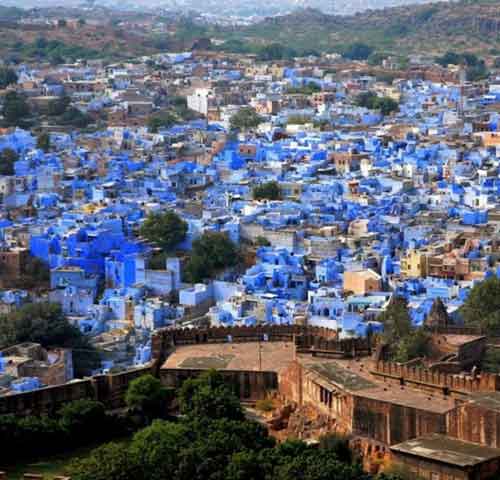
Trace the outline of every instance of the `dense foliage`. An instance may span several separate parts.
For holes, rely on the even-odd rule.
[[[42,150],[46,153],[50,151],[50,135],[47,133],[41,133],[37,138],[37,148]]]
[[[184,240],[188,229],[187,223],[183,220],[174,211],[167,211],[163,213],[151,213],[146,219],[140,229],[140,234],[149,241],[157,245],[165,252],[172,251],[178,244]]]
[[[181,389],[180,400],[184,415],[176,422],[156,420],[149,426],[135,434],[129,447],[111,443],[96,450],[87,458],[74,462],[69,472],[74,480],[124,480],[130,478],[144,480],[259,480],[373,480],[373,476],[364,472],[348,448],[347,441],[330,436],[322,441],[318,447],[311,447],[300,441],[287,441],[277,446],[273,438],[269,437],[266,428],[261,424],[245,419],[237,398],[224,383],[221,374],[211,371],[194,380],[188,380]]]
[[[412,327],[411,320],[406,299],[402,297],[394,296],[385,310],[377,319],[383,323],[384,327],[384,339],[388,346],[391,360],[401,362],[406,362],[413,359],[424,356],[428,353],[429,341],[429,336],[422,328],[416,329]]]
[[[2,113],[4,117],[4,122],[6,126],[11,127],[15,126],[20,127],[26,127],[30,125],[28,120],[31,112],[28,104],[24,96],[14,91],[10,91],[5,95]]]
[[[143,418],[145,422],[150,423],[155,418],[161,418],[166,416],[166,406],[168,402],[170,392],[162,386],[159,380],[151,375],[144,375],[132,381],[129,386],[125,397],[125,401],[127,405],[131,410],[140,414]]]
[[[17,75],[15,71],[9,68],[1,67],[0,70],[0,89],[3,89],[12,84],[16,83],[18,79]]]
[[[308,82],[308,83],[302,86],[298,87],[291,87],[287,89],[287,93],[290,94],[297,94],[310,95],[314,93],[322,91],[321,90],[321,88],[317,83],[313,82]]]
[[[364,60],[368,59],[373,52],[373,48],[366,44],[357,42],[350,45],[344,50],[343,55],[345,58],[353,60]]]
[[[500,324],[500,280],[496,277],[491,277],[482,282],[475,285],[471,290],[466,300],[460,309],[460,313],[466,325],[471,326],[477,326],[489,331],[499,330]]]
[[[361,93],[356,99],[356,104],[359,106],[374,110],[379,110],[384,116],[389,115],[393,112],[398,110],[399,107],[398,102],[389,97],[379,97],[376,93],[368,91],[370,92]]]
[[[169,128],[177,122],[177,117],[172,113],[168,111],[162,112],[156,114],[149,117],[147,121],[147,125],[149,129],[152,133],[157,133],[160,128]]]
[[[218,232],[207,232],[193,242],[193,248],[189,259],[185,268],[185,278],[187,282],[197,283],[212,277],[220,270],[237,265],[240,256],[237,246],[232,242],[227,234]]]
[[[244,130],[247,129],[256,128],[262,121],[262,117],[260,117],[252,107],[243,107],[236,113],[231,117],[230,122],[230,126],[232,130],[240,129]]]
[[[457,65],[461,65],[465,67],[467,80],[472,81],[477,81],[486,78],[488,75],[488,71],[485,63],[483,59],[478,58],[475,54],[467,52],[463,53],[448,51],[443,56],[436,58],[436,63],[437,63],[445,67],[450,64]]]
[[[14,464],[18,461],[28,459],[32,460],[68,451],[92,443],[107,441],[117,436],[123,435],[127,430],[126,424],[121,420],[113,416],[106,414],[104,407],[101,403],[89,400],[79,400],[66,405],[52,416],[32,417],[19,418],[13,415],[6,415],[0,416],[0,437],[5,440],[0,451],[0,464],[4,466]]]
[[[14,164],[19,158],[17,152],[9,148],[4,148],[0,153],[0,175],[14,175]]]
[[[26,342],[40,343],[44,348],[71,348],[73,352],[73,362],[76,376],[81,376],[87,374],[99,365],[99,354],[90,343],[88,338],[81,333],[79,329],[69,323],[62,312],[60,305],[42,302],[25,304],[20,308],[6,315],[0,316],[0,349],[16,344]]]
[[[24,60],[29,59],[45,60],[55,64],[63,63],[67,60],[72,61],[79,59],[87,59],[98,58],[102,52],[79,45],[69,45],[60,40],[54,39],[48,39],[44,37],[40,37],[29,43],[18,42],[13,49],[13,54]]]
[[[274,181],[270,181],[254,187],[252,193],[254,199],[259,200],[265,199],[270,200],[277,200],[281,199],[281,191],[280,187],[278,183]]]

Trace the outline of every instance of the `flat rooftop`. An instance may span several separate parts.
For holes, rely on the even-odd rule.
[[[349,359],[333,359],[313,357],[306,355],[298,355],[299,361],[307,371],[320,377],[323,383],[331,384],[332,389],[339,388],[348,392],[355,396],[412,408],[433,413],[443,414],[455,408],[455,402],[452,398],[429,393],[406,386],[399,386],[392,383],[385,383],[381,377],[370,374],[370,359],[366,358],[360,361]]]
[[[285,369],[294,359],[294,347],[292,342],[249,342],[245,343],[202,344],[183,346],[178,346],[161,367],[164,369],[206,369],[256,371],[272,371],[279,372]]]
[[[485,392],[483,393],[477,393],[471,394],[468,398],[470,402],[484,408],[498,412],[500,412],[500,392]]]
[[[391,450],[399,453],[411,455],[446,464],[459,467],[472,467],[487,461],[500,457],[500,450],[472,443],[466,442],[439,434],[435,434],[429,436],[421,437],[392,446]]]
[[[485,338],[484,336],[474,335],[451,334],[444,334],[443,337],[445,337],[447,342],[451,345],[456,346],[461,346]]]

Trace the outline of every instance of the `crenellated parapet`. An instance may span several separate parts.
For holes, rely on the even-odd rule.
[[[395,381],[402,385],[407,384],[421,388],[431,390],[437,390],[445,394],[467,394],[479,392],[492,392],[500,390],[500,375],[485,373],[470,375],[445,373],[417,366],[413,366],[383,361],[375,361],[372,365],[371,373],[375,375],[383,377],[389,381]]]

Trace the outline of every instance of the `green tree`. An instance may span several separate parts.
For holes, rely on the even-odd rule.
[[[260,117],[252,107],[243,107],[236,113],[231,117],[230,122],[230,127],[232,130],[241,129],[243,130],[255,128],[264,120]]]
[[[14,164],[19,158],[18,153],[10,148],[4,148],[0,153],[0,175],[14,175]]]
[[[16,72],[10,68],[4,67],[0,67],[0,89],[3,89],[12,84],[13,84],[17,83],[18,79]]]
[[[384,116],[388,116],[389,115],[393,112],[398,110],[399,106],[398,102],[397,102],[393,99],[389,97],[379,97],[375,105],[375,108],[379,110]]]
[[[92,400],[82,399],[67,404],[60,409],[58,413],[61,427],[68,433],[69,441],[74,444],[83,444],[90,443],[96,439],[96,428],[104,428],[107,422],[107,415],[103,404]]]
[[[223,418],[237,420],[242,420],[244,416],[239,400],[224,381],[224,379],[220,373],[214,370],[211,370],[204,373],[197,378],[186,380],[183,384],[179,393],[179,401],[181,412],[192,417],[200,417],[212,419],[219,419]]]
[[[272,43],[261,48],[258,53],[258,59],[262,61],[282,60],[287,59],[291,59],[298,56],[298,52],[291,48],[278,43]]]
[[[374,66],[381,65],[383,61],[387,58],[387,55],[379,52],[372,52],[367,59],[367,63],[370,65]]]
[[[313,93],[320,92],[321,90],[321,86],[314,82],[310,82],[300,87],[291,87],[287,89],[287,93],[290,94],[295,94],[312,95]]]
[[[491,277],[477,284],[472,288],[468,297],[460,309],[460,313],[466,326],[478,326],[488,331],[497,330],[500,326],[500,279],[496,277]]]
[[[182,423],[176,423],[159,420],[155,420],[152,424],[134,435],[133,441],[130,446],[130,455],[133,460],[140,468],[143,478],[150,480],[162,480],[170,478],[175,478],[175,472],[178,468],[180,461],[180,455],[181,449],[187,448],[191,442],[190,440],[191,434],[190,429]]]
[[[378,97],[376,93],[371,91],[366,91],[368,92],[363,92],[358,95],[355,99],[355,102],[358,106],[367,108],[372,109],[374,109],[377,101]]]
[[[410,316],[406,299],[403,297],[397,296],[393,296],[390,301],[386,309],[377,319],[384,324],[384,335],[389,342],[395,342],[400,340],[409,335],[412,329]]]
[[[128,480],[132,479],[136,480],[145,479],[134,457],[130,455],[128,448],[122,444],[112,442],[104,445],[93,450],[90,455],[84,458],[74,460],[69,467],[69,471],[73,480]]]
[[[150,375],[144,375],[132,381],[128,387],[125,397],[125,402],[129,408],[140,413],[148,424],[155,418],[161,418],[165,416],[168,405],[168,390],[162,386],[160,380]]]
[[[37,148],[43,150],[47,154],[50,150],[51,145],[50,140],[50,135],[47,133],[43,133],[38,136],[37,141]]]
[[[399,107],[398,103],[390,97],[379,97],[375,92],[368,91],[360,94],[356,97],[355,102],[358,106],[364,107],[369,109],[378,110],[385,116],[390,114],[398,109]]]
[[[188,228],[187,223],[183,220],[174,211],[168,211],[163,213],[151,213],[146,219],[140,229],[140,235],[149,241],[156,244],[165,251],[171,251],[180,243],[185,239]]]
[[[418,358],[425,358],[429,353],[429,349],[430,335],[421,328],[418,328],[401,339],[395,344],[391,345],[393,353],[392,360],[403,363]]]
[[[262,247],[262,246],[264,247],[271,246],[271,242],[265,237],[263,236],[257,236],[254,242],[253,242],[255,246]]]
[[[27,126],[27,119],[30,114],[30,108],[23,95],[18,94],[17,92],[11,91],[6,94],[4,98],[3,113],[5,124],[8,126],[16,126],[23,127]]]
[[[353,453],[349,446],[349,438],[336,434],[327,434],[320,438],[320,448],[328,450],[336,456],[338,460],[344,463],[352,463],[354,459]]]
[[[455,52],[448,51],[442,56],[435,59],[436,63],[441,64],[439,65],[445,66],[450,65],[448,64],[458,65],[463,62],[463,56]]]
[[[494,346],[488,345],[484,354],[481,364],[481,369],[486,372],[498,374],[500,373],[500,349]]]
[[[209,278],[219,271],[225,268],[237,265],[240,258],[239,252],[237,246],[232,242],[227,234],[218,232],[206,232],[193,242],[193,247],[191,255],[185,267],[185,274],[187,281],[194,283],[203,281],[204,279]]]
[[[276,181],[270,181],[265,183],[258,185],[254,187],[252,192],[254,200],[260,200],[264,199],[271,200],[281,200],[281,189],[279,185]]]
[[[147,119],[147,125],[149,129],[152,133],[157,133],[160,128],[168,128],[175,124],[177,120],[176,116],[170,112],[166,111],[153,115]]]
[[[60,117],[59,122],[64,125],[72,126],[76,128],[87,128],[92,121],[92,118],[88,115],[83,113],[79,109],[74,107],[68,106],[65,111]]]
[[[358,42],[350,45],[344,50],[343,55],[345,58],[353,60],[366,60],[373,52],[373,48],[363,43]]]
[[[75,376],[83,376],[99,365],[99,354],[77,327],[70,324],[63,314],[60,305],[45,302],[25,304],[20,308],[6,315],[0,316],[0,349],[17,343],[30,342],[38,343],[47,348],[72,348]]]

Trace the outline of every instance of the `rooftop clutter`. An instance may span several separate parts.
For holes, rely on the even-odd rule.
[[[27,274],[29,262],[36,258],[50,269],[46,298],[61,305],[65,316],[107,354],[101,371],[145,363],[151,356],[150,339],[153,330],[168,326],[285,324],[304,323],[337,329],[341,339],[382,333],[384,326],[380,319],[394,296],[405,298],[413,327],[425,324],[438,297],[452,324],[461,325],[460,308],[475,284],[498,274],[498,242],[494,234],[500,219],[498,166],[500,157],[500,137],[495,103],[499,101],[498,81],[492,78],[489,89],[467,87],[467,99],[456,81],[401,77],[389,86],[349,65],[334,78],[328,72],[332,59],[296,60],[291,65],[255,64],[245,58],[220,58],[191,53],[153,57],[147,63],[116,66],[34,69],[28,74],[33,90],[29,103],[39,113],[55,98],[65,98],[90,119],[105,119],[105,125],[90,133],[74,128],[49,128],[49,148],[43,149],[34,134],[18,128],[4,131],[0,137],[0,155],[9,150],[15,154],[10,173],[0,176],[0,265],[18,287]],[[174,212],[186,225],[181,239],[167,249],[145,237],[142,227],[150,215]],[[199,244],[210,233],[227,236],[240,252],[226,265],[223,252]],[[359,95],[368,92],[393,98],[400,106],[391,114],[359,105]],[[6,289],[0,301],[5,311],[29,294]],[[162,74],[150,67],[154,63],[163,65]]]

